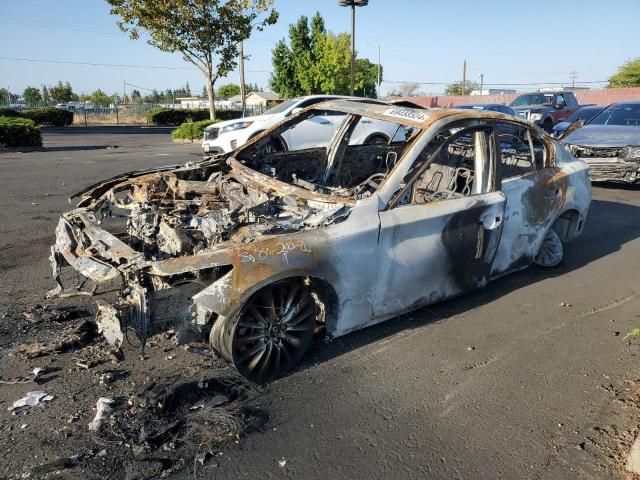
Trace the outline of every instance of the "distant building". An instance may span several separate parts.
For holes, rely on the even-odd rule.
[[[183,97],[175,99],[182,109],[209,109],[209,101],[207,98],[199,97]],[[216,99],[214,102],[216,108],[221,109],[231,109],[235,107],[234,103],[228,100],[220,99],[221,100]]]
[[[258,106],[263,107],[271,107],[282,102],[283,100],[280,96],[273,92],[267,91],[262,92],[251,92],[246,95],[245,101],[247,106],[252,107]]]
[[[507,94],[516,93],[516,89],[499,89],[495,88],[485,89],[483,87],[482,91],[478,90],[472,90],[470,94],[471,96],[490,95],[494,95]]]

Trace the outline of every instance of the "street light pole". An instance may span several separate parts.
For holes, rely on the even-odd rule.
[[[354,94],[354,87],[355,65],[355,3],[352,3],[351,8],[352,12],[351,17],[351,55],[350,78],[350,95],[353,96]]]
[[[482,73],[478,76],[480,76],[480,81],[481,79],[480,86],[480,95],[483,95],[483,85],[484,75]]]
[[[363,7],[368,4],[368,0],[339,0],[339,5],[345,7],[351,7],[351,57],[350,80],[350,93],[352,97],[354,94],[354,88],[355,66],[355,7]]]

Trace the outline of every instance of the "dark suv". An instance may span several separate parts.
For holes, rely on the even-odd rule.
[[[519,96],[511,102],[510,106],[515,112],[517,116],[524,118],[538,125],[548,132],[551,132],[554,125],[564,120],[580,107],[573,92],[565,91],[559,92],[541,92],[524,94]]]

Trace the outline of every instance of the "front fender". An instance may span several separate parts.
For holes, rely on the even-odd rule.
[[[331,283],[330,255],[325,235],[319,230],[310,235],[306,232],[284,236],[271,237],[232,249],[227,253],[233,269],[192,298],[199,308],[226,317],[234,312],[253,294],[265,286],[282,279],[299,276],[313,276]]]

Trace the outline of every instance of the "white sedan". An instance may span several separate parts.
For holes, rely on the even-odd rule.
[[[312,95],[288,100],[274,107],[261,115],[215,123],[205,129],[202,147],[204,155],[228,153],[243,145],[259,134],[267,130],[289,117],[297,114],[306,108],[324,101],[347,98],[338,96],[326,95]],[[282,135],[276,148],[281,151],[311,148],[326,144],[332,137],[344,119],[345,115],[330,111],[321,112],[295,126],[297,130]],[[403,132],[396,132],[397,127],[394,123],[378,120],[372,120],[366,124],[359,127],[352,135],[352,141],[357,144],[377,144],[386,143],[396,135],[403,135]]]

